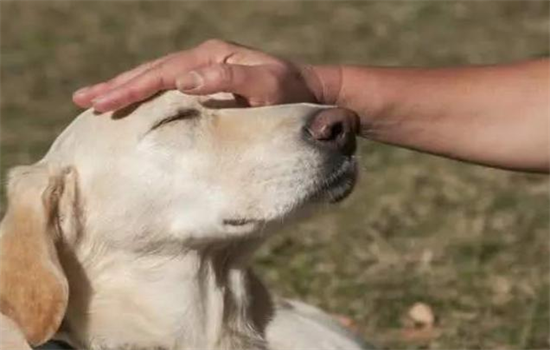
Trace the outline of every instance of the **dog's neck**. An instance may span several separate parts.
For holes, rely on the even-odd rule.
[[[177,254],[167,254],[161,249],[146,253],[127,250],[110,251],[114,248],[82,244],[77,250],[64,252],[62,259],[67,271],[71,293],[64,329],[76,347],[111,349],[186,349],[191,348],[214,349],[265,349],[264,330],[272,311],[269,295],[263,286],[247,268],[248,257],[257,244],[256,242],[232,242],[228,244],[207,245],[198,249],[183,249]]]

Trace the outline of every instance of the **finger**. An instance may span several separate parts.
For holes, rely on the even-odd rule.
[[[210,52],[198,46],[197,48],[187,51],[180,52],[169,59],[159,63],[150,69],[97,97],[92,103],[94,109],[100,112],[104,112],[121,108],[133,103],[147,98],[162,90],[175,88],[175,79],[186,72],[211,63],[216,54],[215,52]]]
[[[161,69],[154,68],[130,80],[124,84],[109,91],[105,94],[93,100],[92,105],[95,110],[99,112],[106,112],[122,108],[138,101],[146,99],[161,90],[168,89],[171,87],[168,79],[163,76]]]
[[[173,53],[162,57],[142,64],[135,68],[129,71],[120,74],[108,82],[111,86],[111,89],[115,88],[121,85],[143,73],[162,63],[167,61],[179,53]]]
[[[96,95],[101,91],[105,91],[108,90],[107,83],[103,82],[104,83],[99,83],[94,85],[90,87],[85,87],[78,90],[73,93],[72,98],[73,102],[80,107],[87,108],[91,107],[91,102]]]
[[[227,92],[242,96],[250,103],[254,105],[263,104],[269,104],[274,101],[278,94],[277,87],[278,82],[276,77],[271,70],[265,66],[252,66],[220,64],[215,64],[210,66],[199,68],[176,79],[176,87],[181,91],[188,94],[200,95],[211,94],[221,92]]]
[[[92,106],[92,100],[105,93],[124,84],[134,78],[138,76],[146,71],[167,60],[175,55],[171,54],[158,59],[144,63],[130,70],[118,75],[114,78],[106,82],[99,83],[94,85],[82,88],[76,91],[73,95],[73,101],[78,105],[86,108]]]

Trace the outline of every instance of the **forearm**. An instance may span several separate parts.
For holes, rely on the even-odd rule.
[[[444,156],[496,167],[530,171],[548,172],[549,162],[550,75],[548,59],[510,65],[456,68],[426,69],[379,68],[345,66],[341,67],[314,67],[322,83],[323,98],[328,102],[353,110],[360,115],[362,136],[375,140]]]

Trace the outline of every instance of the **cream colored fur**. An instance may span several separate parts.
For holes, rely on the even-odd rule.
[[[79,115],[57,139],[45,157],[35,165],[18,168],[12,174],[9,186],[9,208],[1,226],[0,247],[1,276],[0,295],[1,319],[2,338],[21,343],[23,334],[29,343],[37,345],[54,336],[67,341],[76,348],[102,349],[358,349],[362,346],[352,336],[319,310],[301,303],[274,300],[249,268],[251,254],[282,222],[336,193],[349,189],[354,177],[354,159],[329,155],[303,140],[303,127],[308,119],[325,107],[308,104],[299,104],[257,108],[216,108],[233,103],[226,95],[197,99],[172,90],[132,109],[100,116],[89,110]]]

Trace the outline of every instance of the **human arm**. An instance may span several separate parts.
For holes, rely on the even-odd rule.
[[[252,106],[297,102],[313,102],[338,105],[356,112],[360,116],[361,126],[360,135],[375,140],[451,158],[495,167],[526,171],[549,172],[550,61],[546,59],[536,61],[494,66],[474,66],[455,68],[385,68],[350,66],[309,66],[292,63],[249,48],[214,40],[192,49],[169,55],[125,73],[108,82],[91,87],[74,95],[75,102],[84,107],[92,106],[100,111],[112,110],[146,98],[160,90],[177,88],[189,94],[206,94],[224,91],[239,95]]]
[[[546,59],[511,64],[490,66],[470,66],[455,68],[385,68],[338,66],[316,68],[320,80],[325,80],[325,96],[340,106],[353,110],[361,117],[361,135],[370,139],[447,157],[494,167],[525,171],[548,172],[550,155],[549,131],[550,109],[550,61]]]

